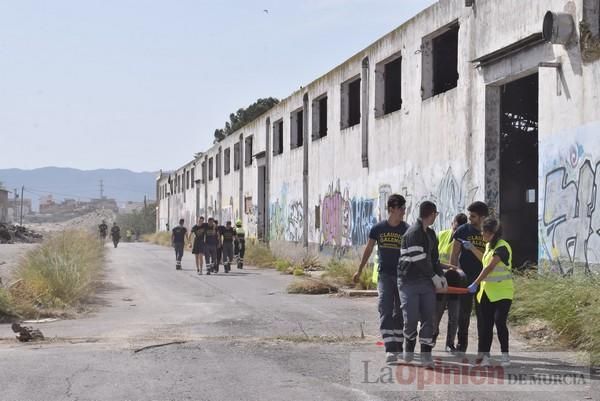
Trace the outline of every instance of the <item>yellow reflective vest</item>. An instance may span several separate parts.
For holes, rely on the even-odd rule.
[[[508,266],[501,260],[481,283],[479,291],[477,294],[477,299],[480,303],[484,290],[490,302],[494,302],[505,299],[513,300],[514,290],[512,275],[512,250],[509,244],[503,240],[499,240],[493,249],[488,242],[486,246],[486,250],[483,257],[482,262],[484,268],[488,266],[491,262],[497,249],[504,247],[508,250],[509,255]]]
[[[441,263],[448,264],[450,263],[450,258],[453,246],[452,236],[453,234],[453,229],[450,229],[439,232],[438,237],[438,244],[439,260]]]

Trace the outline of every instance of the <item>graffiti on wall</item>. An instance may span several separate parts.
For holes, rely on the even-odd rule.
[[[283,240],[295,242],[301,242],[303,239],[303,231],[304,217],[302,201],[293,199],[288,201],[288,183],[283,183],[279,196],[270,206],[270,240]]]
[[[600,263],[600,195],[598,191],[600,184],[600,159],[590,152],[586,152],[586,144],[588,149],[599,149],[600,141],[595,138],[593,126],[579,128],[575,135],[575,143],[569,145],[565,144],[563,139],[559,139],[554,143],[545,144],[540,154],[546,158],[542,164],[544,168],[540,176],[540,186],[543,191],[540,206],[539,239],[540,248],[539,259],[551,261],[552,270],[565,274],[580,272],[586,273],[597,270]]]
[[[339,179],[336,188],[332,183],[327,193],[321,201],[321,226],[322,244],[340,247],[351,246],[351,203],[347,189],[342,193],[339,187]]]

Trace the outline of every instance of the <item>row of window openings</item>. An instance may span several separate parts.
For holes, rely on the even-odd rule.
[[[424,38],[421,51],[423,59],[422,98],[425,99],[440,94],[456,87],[458,82],[458,37],[459,27],[458,23],[453,23],[432,36]],[[375,70],[376,80],[375,116],[380,117],[400,110],[402,106],[402,67],[402,59],[398,54],[377,64]],[[359,124],[361,117],[361,78],[357,76],[341,84],[341,128],[345,129]],[[328,126],[328,95],[323,95],[312,101],[312,139],[316,140],[327,136]],[[304,109],[302,108],[290,113],[290,148],[294,149],[303,146],[304,116]],[[281,119],[273,123],[273,154],[278,155],[284,152],[284,123]],[[213,180],[213,170],[216,178],[220,176],[221,166],[220,156],[216,155],[216,169],[213,164],[213,158],[209,158],[208,179]],[[245,143],[245,166],[252,164],[252,137],[247,137]],[[224,175],[230,174],[230,148],[224,150]],[[239,154],[240,142],[234,144],[234,171],[240,170]],[[203,178],[206,179],[206,166],[203,162],[202,167]]]
[[[208,160],[208,172],[206,169],[206,162],[202,162],[202,176],[204,181],[206,181],[207,173],[209,182],[210,181],[220,176],[221,168],[221,157],[219,153],[214,157],[210,157]],[[245,147],[244,152],[244,165],[247,167],[252,165],[253,152],[253,139],[251,135],[245,139],[244,144]],[[228,175],[231,171],[231,148],[225,148],[223,154],[223,171],[224,175]],[[240,154],[241,144],[239,142],[234,144],[234,159],[233,163],[234,167],[234,171],[240,170]]]
[[[440,94],[456,87],[458,82],[458,24],[454,23],[443,30],[433,37],[424,39],[422,48],[423,58],[423,82],[422,95],[424,99]],[[401,83],[402,75],[402,59],[399,55],[395,55],[377,64],[375,71],[376,98],[375,103],[375,117],[381,117],[399,110],[402,106],[402,87]],[[359,124],[361,117],[361,80],[359,76],[345,82],[341,86],[341,128],[345,129]],[[327,135],[327,95],[323,95],[312,101],[312,139],[317,140]],[[304,110],[299,109],[290,113],[290,148],[294,149],[303,146]],[[273,155],[279,155],[283,153],[284,123],[281,118],[273,124]]]

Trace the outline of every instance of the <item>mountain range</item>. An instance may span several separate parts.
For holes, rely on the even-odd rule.
[[[124,169],[112,169],[80,170],[71,168],[53,167],[45,167],[31,170],[11,169],[0,169],[0,182],[4,188],[10,191],[18,190],[19,194],[24,185],[24,198],[32,199],[33,207],[36,211],[40,196],[51,195],[56,202],[65,199],[75,199],[83,201],[100,198],[102,189],[102,196],[115,199],[119,202],[132,201],[143,201],[145,196],[149,199],[155,199],[155,181],[158,173],[152,172],[135,172]]]

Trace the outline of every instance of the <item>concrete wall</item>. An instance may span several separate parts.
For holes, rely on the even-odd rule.
[[[498,107],[498,95],[502,84],[534,72],[539,72],[539,136],[540,140],[539,193],[539,259],[565,272],[579,264],[589,270],[600,258],[595,246],[600,240],[600,219],[596,207],[596,172],[600,156],[597,131],[600,123],[599,90],[600,66],[598,62],[583,63],[577,40],[570,46],[541,43],[504,56],[497,61],[479,64],[473,61],[541,32],[544,15],[548,10],[571,13],[577,23],[584,18],[583,7],[589,0],[477,1],[474,7],[465,7],[463,0],[441,0],[332,70],[291,95],[265,114],[206,151],[201,160],[207,160],[226,148],[231,147],[231,173],[217,178],[201,184],[199,202],[200,215],[222,215],[222,220],[241,218],[251,236],[257,236],[257,223],[267,218],[268,240],[276,252],[299,256],[308,249],[323,255],[357,257],[366,243],[370,226],[386,217],[385,204],[390,193],[402,193],[408,200],[407,221],[415,221],[419,203],[426,199],[436,202],[441,213],[435,229],[446,228],[454,215],[474,200],[486,200],[498,211],[498,142],[493,111]],[[431,66],[427,61],[428,37],[458,20],[459,25],[458,84],[456,88],[424,100],[421,95],[423,77]],[[385,115],[375,111],[378,74],[376,64],[398,55],[402,57],[402,109]],[[266,216],[258,216],[258,160],[236,172],[233,168],[233,146],[249,136],[253,136],[254,155],[267,150],[269,180]],[[356,76],[362,76],[362,112],[360,124],[341,130],[343,83]],[[328,131],[325,137],[312,140],[312,101],[324,94],[328,96]],[[309,100],[306,110],[307,133],[303,147],[290,148],[290,114],[304,105],[304,96]],[[173,215],[192,214],[191,192],[184,203],[179,193],[159,202],[161,221],[169,204]],[[271,155],[273,124],[282,118],[284,126],[283,154]],[[561,69],[538,66],[540,62],[561,63]]]

